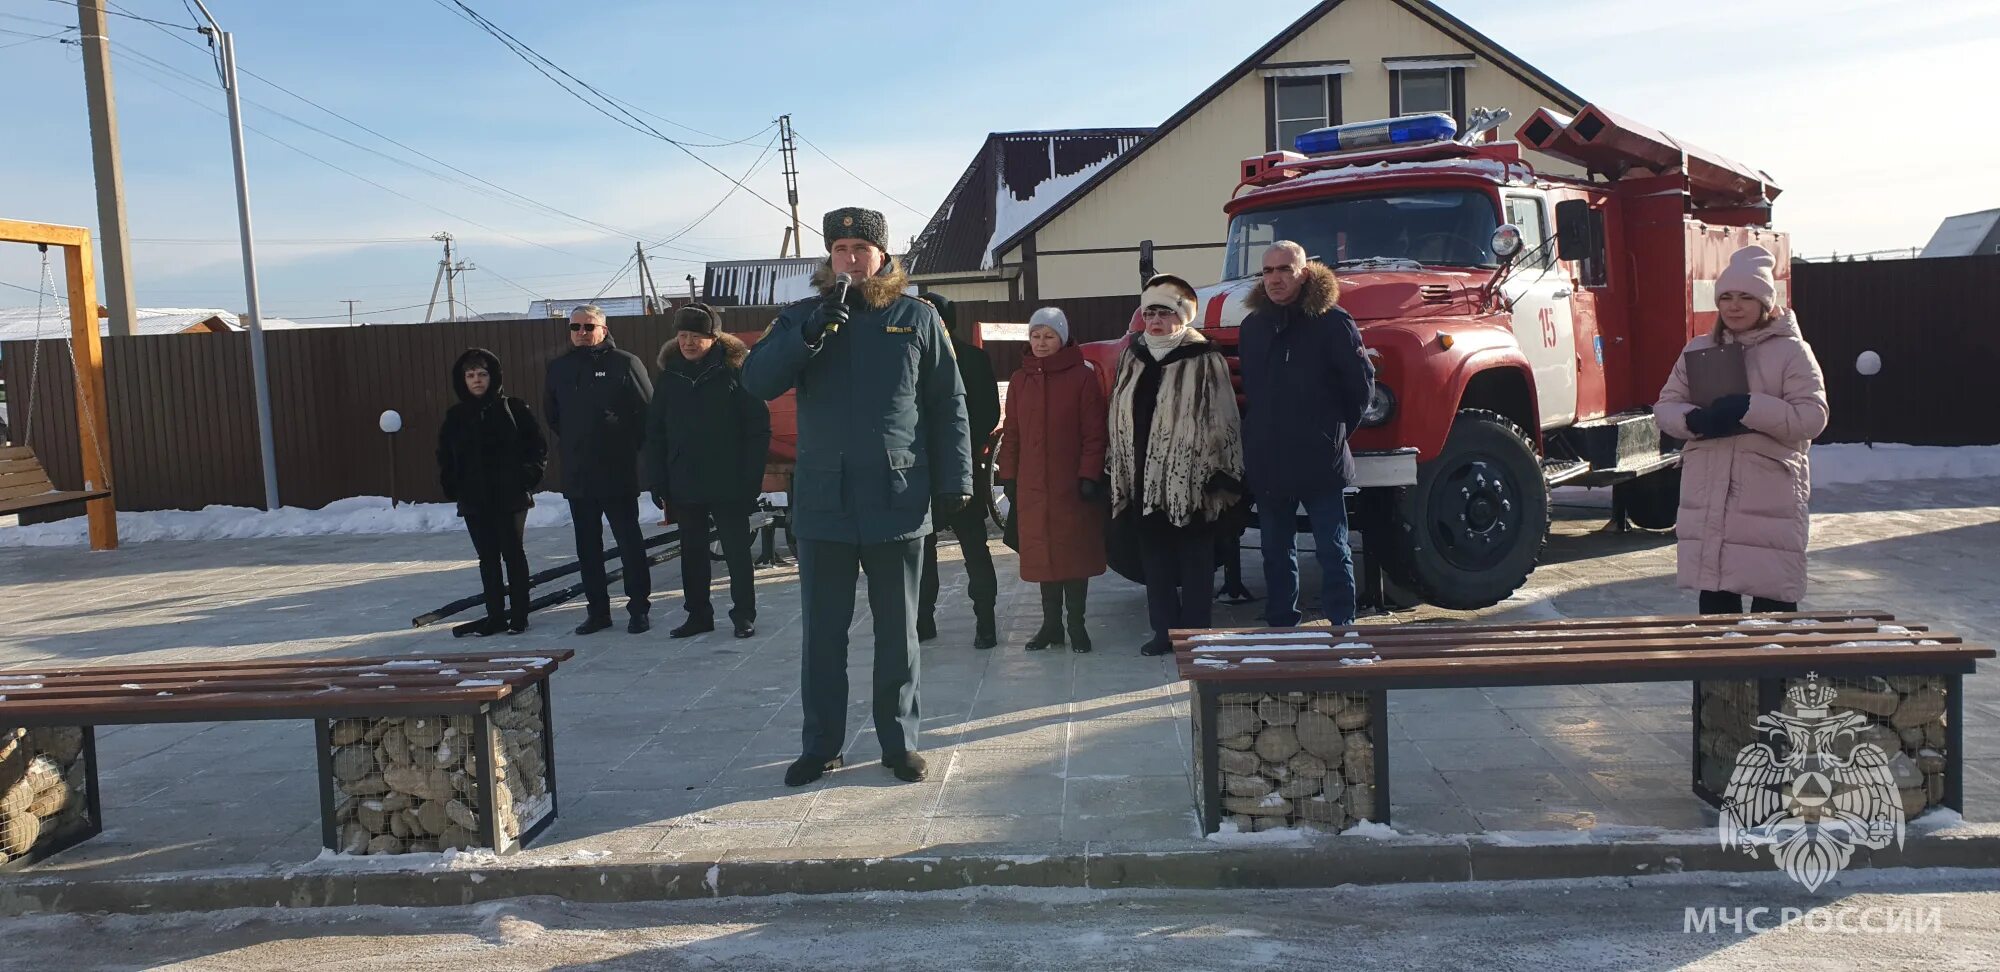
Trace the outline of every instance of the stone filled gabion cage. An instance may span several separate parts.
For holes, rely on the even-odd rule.
[[[1198,684],[1193,733],[1196,799],[1206,831],[1213,832],[1227,825],[1242,833],[1297,828],[1336,833],[1362,820],[1385,820],[1382,779],[1388,764],[1377,756],[1387,731],[1380,693],[1319,691],[1248,692],[1222,686]]]
[[[1930,675],[1818,677],[1819,683],[1835,691],[1831,713],[1854,712],[1867,720],[1853,735],[1843,735],[1830,755],[1846,761],[1856,745],[1874,745],[1888,758],[1888,767],[1899,794],[1906,819],[1913,819],[1935,807],[1956,806],[1963,781],[1952,778],[1961,746],[1950,717],[1957,678]],[[1759,717],[1774,712],[1797,716],[1800,708],[1789,695],[1807,679],[1702,680],[1695,685],[1695,791],[1705,799],[1718,804],[1726,794],[1742,749],[1759,742],[1783,750],[1787,744],[1755,724]]]
[[[0,727],[0,866],[42,857],[98,832],[99,821],[92,769],[93,738],[82,726],[30,728]]]
[[[381,855],[483,848],[504,852],[519,848],[555,815],[555,789],[544,683],[524,688],[479,714],[339,719],[323,725],[324,764],[332,785],[323,788],[332,801],[325,829],[327,847],[342,854]]]

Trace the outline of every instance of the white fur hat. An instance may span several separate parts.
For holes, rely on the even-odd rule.
[[[1070,326],[1065,314],[1059,307],[1043,307],[1032,313],[1029,323],[1030,331],[1037,327],[1047,327],[1056,333],[1064,346],[1069,344],[1071,335]]]
[[[1194,288],[1184,280],[1171,274],[1159,274],[1148,280],[1142,292],[1140,303],[1141,309],[1151,306],[1162,306],[1175,309],[1179,312],[1183,326],[1192,324],[1198,312]]]

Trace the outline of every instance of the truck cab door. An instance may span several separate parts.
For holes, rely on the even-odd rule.
[[[1521,229],[1524,249],[1500,290],[1511,309],[1511,325],[1518,343],[1533,370],[1542,430],[1573,424],[1577,414],[1577,345],[1571,306],[1572,284],[1568,274],[1555,259],[1553,248],[1547,245],[1549,224],[1545,202],[1539,195],[1511,194],[1503,197],[1507,221]]]

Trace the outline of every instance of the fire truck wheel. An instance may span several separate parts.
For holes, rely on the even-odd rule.
[[[1384,551],[1384,565],[1393,580],[1419,593],[1429,603],[1451,609],[1477,609],[1500,602],[1522,586],[1535,565],[1548,530],[1551,498],[1531,441],[1518,425],[1497,413],[1471,409],[1460,411],[1440,456],[1420,468],[1416,485],[1402,490],[1392,505],[1392,539]]]
[[[1681,469],[1676,466],[1617,484],[1613,487],[1615,503],[1624,510],[1627,519],[1631,524],[1647,530],[1666,530],[1676,526],[1681,484]]]

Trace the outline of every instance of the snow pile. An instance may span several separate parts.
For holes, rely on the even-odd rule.
[[[1254,846],[1259,845],[1302,846],[1308,843],[1310,837],[1319,833],[1309,828],[1282,828],[1259,832],[1241,831],[1233,820],[1223,820],[1217,831],[1206,836],[1208,842],[1231,846]]]
[[[194,541],[342,535],[460,532],[465,529],[454,504],[402,504],[392,507],[386,497],[354,497],[333,502],[320,510],[285,507],[270,512],[245,507],[211,506],[199,511],[122,512],[117,518],[120,543],[135,543],[166,540]],[[87,520],[81,516],[53,523],[0,528],[0,547],[84,546],[87,542]],[[569,525],[568,504],[558,493],[538,493],[526,524],[531,528]]]
[[[1339,659],[1339,663],[1344,666],[1363,665],[1372,665],[1382,660],[1378,654],[1373,656],[1362,658],[1343,658]]]
[[[1841,484],[1932,479],[1971,479],[2000,477],[2000,446],[1945,447],[1879,443],[1871,449],[1866,444],[1815,445],[1810,453],[1812,484],[1816,487]]]

